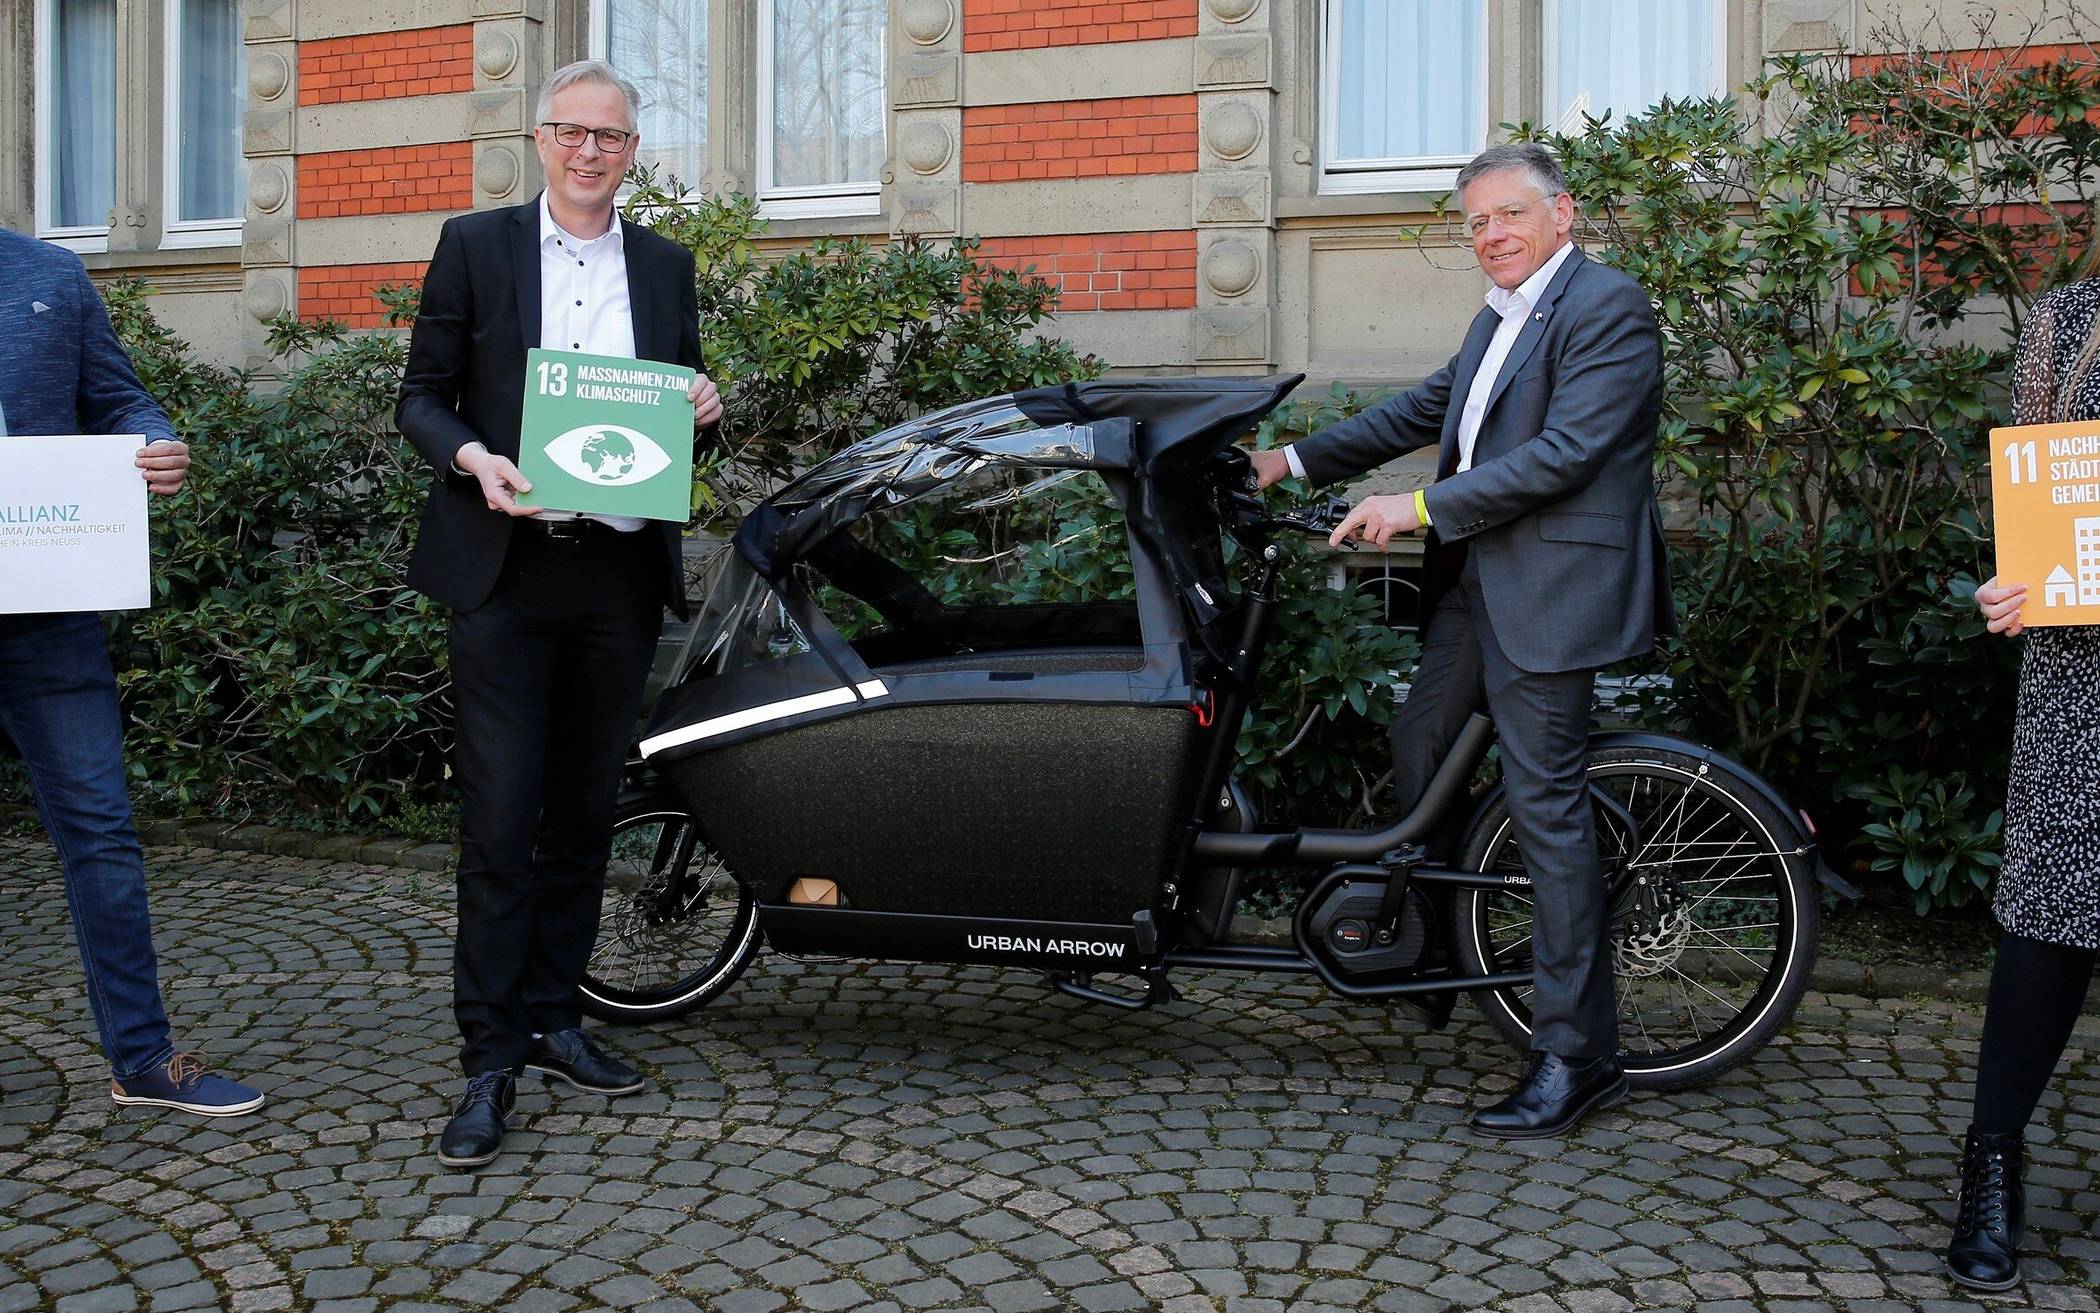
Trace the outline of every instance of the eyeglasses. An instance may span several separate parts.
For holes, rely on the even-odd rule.
[[[638,134],[632,131],[603,127],[594,129],[578,124],[566,122],[544,122],[538,126],[549,129],[556,143],[566,148],[581,147],[587,137],[595,137],[599,149],[608,154],[621,154]]]
[[[1498,220],[1505,229],[1511,227],[1532,207],[1553,197],[1543,195],[1527,202],[1500,207],[1483,214],[1469,216],[1464,223],[1470,237],[1477,239],[1485,233],[1491,220]]]

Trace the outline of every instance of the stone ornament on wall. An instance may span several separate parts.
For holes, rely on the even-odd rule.
[[[931,46],[939,43],[947,37],[954,27],[954,12],[952,0],[906,0],[900,15],[902,29],[909,39],[919,45]]]
[[[247,0],[244,37],[249,42],[292,39],[295,35],[295,9],[293,0]]]
[[[264,214],[275,214],[289,198],[289,180],[284,170],[276,164],[260,164],[251,168],[249,179],[249,200],[255,209]]]
[[[893,107],[900,108],[949,105],[959,103],[961,96],[961,64],[958,57],[948,54],[907,53],[898,56],[895,63],[897,85],[893,97]]]
[[[1221,308],[1200,310],[1192,320],[1192,355],[1197,362],[1209,364],[1266,362],[1269,357],[1270,316],[1266,309]]]
[[[935,174],[948,164],[954,153],[953,138],[945,126],[935,119],[919,118],[899,131],[899,158],[913,172],[922,176]]]
[[[1262,139],[1263,129],[1261,117],[1252,106],[1243,101],[1227,101],[1212,108],[1203,116],[1203,134],[1205,145],[1219,158],[1232,161],[1243,160],[1252,154]]]
[[[1207,7],[1212,15],[1220,21],[1230,24],[1239,23],[1253,14],[1259,5],[1259,0],[1207,0]]]
[[[1215,170],[1199,173],[1194,192],[1194,220],[1197,225],[1266,225],[1270,216],[1271,179],[1266,171],[1244,170],[1226,171]]]
[[[293,224],[289,217],[264,216],[252,219],[242,227],[242,265],[252,270],[260,267],[288,265],[293,262]]]
[[[1202,269],[1205,281],[1212,291],[1225,298],[1240,297],[1256,285],[1261,273],[1261,259],[1251,243],[1237,238],[1227,238],[1210,245],[1202,260]]]
[[[251,96],[258,101],[273,101],[280,97],[291,84],[291,63],[281,54],[275,51],[265,51],[252,57],[249,64],[248,84]]]
[[[1272,42],[1266,34],[1250,35],[1219,35],[1200,38],[1196,49],[1196,81],[1199,88],[1213,89],[1265,87],[1269,85]]]
[[[493,199],[499,199],[511,195],[518,185],[521,171],[519,157],[508,145],[492,144],[482,148],[475,163],[474,174],[476,185],[483,194]]]
[[[892,199],[896,218],[894,230],[898,235],[947,236],[959,231],[959,193],[952,187],[902,185],[893,190]]]
[[[516,37],[498,28],[484,28],[476,34],[475,47],[476,66],[489,79],[499,81],[507,77],[517,68],[521,53]]]
[[[515,137],[529,134],[532,126],[527,121],[532,107],[523,88],[498,88],[471,93],[468,105],[468,134],[473,137]]]
[[[251,275],[243,299],[248,314],[256,321],[267,321],[285,312],[289,307],[288,295],[282,280],[268,275]]]

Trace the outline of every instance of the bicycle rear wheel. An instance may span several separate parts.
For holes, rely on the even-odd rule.
[[[1623,1064],[1636,1088],[1675,1089],[1707,1081],[1749,1059],[1786,1023],[1806,989],[1820,934],[1820,902],[1808,861],[1795,854],[1794,825],[1767,798],[1689,750],[1617,746],[1593,751],[1587,764],[1590,783],[1619,805],[1599,807],[1598,839],[1607,877],[1622,862],[1635,876],[1608,911]],[[1454,943],[1465,971],[1483,974],[1530,970],[1532,906],[1525,884],[1494,890],[1467,890],[1453,901]],[[1473,820],[1462,848],[1467,869],[1525,874],[1505,795],[1498,792]],[[1530,1043],[1532,985],[1480,992],[1478,1001],[1499,1028],[1522,1048]]]
[[[755,956],[759,939],[754,900],[703,841],[687,808],[664,797],[645,796],[624,801],[617,813],[598,934],[582,984],[583,1011],[602,1020],[632,1023],[676,1018],[704,1005],[728,987]]]

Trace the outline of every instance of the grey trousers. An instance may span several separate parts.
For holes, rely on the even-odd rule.
[[[1399,709],[1392,727],[1396,798],[1404,812],[1417,801],[1470,715],[1484,706],[1496,727],[1515,836],[1533,884],[1532,948],[1537,986],[1533,999],[1533,1047],[1577,1063],[1613,1054],[1618,1046],[1612,964],[1607,944],[1606,892],[1596,847],[1595,820],[1584,771],[1595,671],[1533,673],[1514,666],[1498,644],[1470,565],[1439,601],[1424,630],[1422,655],[1409,696]]]

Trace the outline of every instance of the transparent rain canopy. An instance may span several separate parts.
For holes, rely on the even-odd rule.
[[[781,597],[757,572],[732,549],[725,547],[714,554],[703,571],[700,583],[706,601],[695,618],[675,676],[681,680],[689,674],[716,675],[743,669],[812,650],[808,638],[787,609]]]

